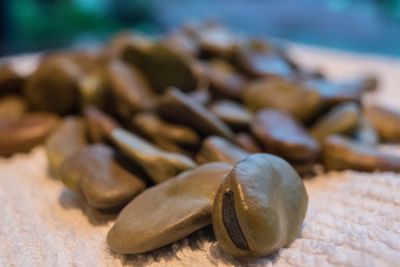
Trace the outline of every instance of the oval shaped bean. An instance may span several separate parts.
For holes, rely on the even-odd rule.
[[[298,175],[288,163],[282,159],[268,154],[253,154],[238,163],[226,177],[217,193],[214,203],[212,218],[214,232],[219,244],[223,250],[237,258],[244,258],[266,256],[295,240],[300,231],[307,210],[308,200],[307,193],[302,181]]]
[[[0,156],[10,156],[14,153],[21,152],[27,152],[37,145],[41,144],[51,132],[58,125],[58,117],[54,115],[46,113],[30,113],[17,120],[0,120]]]
[[[264,109],[257,113],[253,122],[252,121],[251,129],[253,133],[258,140],[264,147],[265,151],[294,161],[314,160],[317,156],[319,152],[319,145],[307,131],[288,113],[283,111],[272,109]]]
[[[316,90],[305,87],[300,84],[275,79],[273,80],[264,78],[252,81],[247,84],[243,96],[243,100],[247,107],[251,110],[257,111],[264,108],[274,108],[289,112],[291,114],[298,119],[302,121],[307,121],[318,111],[321,105],[321,100],[319,94]]]
[[[153,187],[145,191],[134,199],[122,210],[114,225],[109,232],[107,238],[108,243],[113,250],[120,253],[129,254],[134,254],[146,252],[156,249],[176,241],[190,234],[211,223],[211,213],[215,195],[223,179],[232,168],[231,164],[221,163],[209,163],[188,171],[184,172],[177,176]]]
[[[400,157],[380,152],[376,147],[355,142],[348,138],[337,135],[332,135],[325,140],[322,152],[322,162],[325,167],[330,170],[343,170],[350,169],[358,171],[370,172],[377,171],[385,171],[400,172]]]
[[[125,169],[114,160],[115,153],[111,148],[101,144],[97,144],[82,149],[65,160],[60,167],[60,176],[64,184],[71,189],[80,193],[84,196],[89,205],[97,209],[107,209],[121,206],[129,202],[135,196],[145,189],[145,183],[136,176]]]

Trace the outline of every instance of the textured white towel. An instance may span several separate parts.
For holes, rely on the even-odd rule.
[[[38,147],[29,154],[15,156],[11,159],[0,159],[0,266],[118,266],[122,265],[135,266],[205,266],[212,265],[221,266],[240,264],[219,250],[208,228],[174,244],[147,254],[127,257],[112,253],[105,242],[106,233],[113,223],[113,216],[101,214],[88,208],[76,195],[63,187],[61,183],[50,178],[47,173],[47,162],[43,148]],[[364,174],[349,171],[338,173],[331,173],[305,181],[309,197],[309,208],[301,235],[294,243],[269,257],[246,263],[252,266],[264,265],[273,266],[400,266],[400,174],[383,173]],[[377,101],[400,109],[400,63],[392,60],[359,56],[296,46],[293,54],[310,66],[320,65],[335,77],[354,74],[364,71],[374,71],[381,75],[383,89],[377,94],[368,97],[367,101]],[[387,150],[400,155],[398,147],[388,147]]]

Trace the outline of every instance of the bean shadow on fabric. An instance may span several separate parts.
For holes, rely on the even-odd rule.
[[[114,252],[109,248],[110,254],[121,262],[125,266],[142,266],[147,265],[154,262],[163,263],[167,263],[172,260],[181,258],[182,254],[185,249],[189,248],[193,251],[199,250],[207,252],[207,248],[204,247],[205,243],[214,242],[216,241],[212,231],[212,226],[206,226],[200,230],[186,237],[171,244],[152,251],[136,255],[124,255]]]
[[[210,255],[213,259],[210,261],[215,262],[221,262],[227,265],[240,266],[252,267],[259,266],[267,266],[273,265],[278,261],[280,254],[280,250],[276,252],[273,253],[267,257],[253,259],[239,260],[236,259],[229,254],[225,252],[219,247],[217,242],[215,242],[210,248]]]
[[[105,225],[109,222],[116,219],[118,213],[113,210],[100,211],[92,208],[88,206],[84,199],[74,192],[68,189],[69,188],[64,188],[59,195],[58,200],[61,206],[66,209],[80,209],[85,216],[87,217],[89,222],[93,225]]]

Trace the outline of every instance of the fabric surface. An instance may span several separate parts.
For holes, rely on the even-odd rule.
[[[49,177],[46,156],[43,147],[38,147],[28,154],[15,155],[10,159],[0,159],[0,202],[2,206],[0,213],[0,266],[175,266],[227,266],[244,264],[254,266],[400,266],[400,174],[386,173],[365,174],[350,171],[342,172],[333,172],[305,181],[309,197],[309,206],[301,235],[288,248],[284,248],[268,257],[245,263],[239,263],[221,251],[213,237],[210,228],[205,229],[162,249],[141,255],[124,256],[111,252],[105,241],[107,232],[112,225],[115,216],[102,214],[87,207],[83,201],[59,182]],[[368,96],[366,102],[377,102],[400,109],[400,62],[388,59],[360,56],[297,46],[293,50],[293,55],[309,66],[320,66],[334,77],[349,76],[362,72],[374,71],[381,77],[381,90]],[[384,150],[400,155],[400,147],[384,146]],[[22,64],[21,68],[28,68]]]

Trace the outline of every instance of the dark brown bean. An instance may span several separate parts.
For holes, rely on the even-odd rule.
[[[292,117],[289,113],[274,109],[264,109],[257,113],[251,127],[252,132],[267,152],[280,156],[289,160],[304,161],[314,160],[317,156],[319,151],[319,145],[298,121]]]

